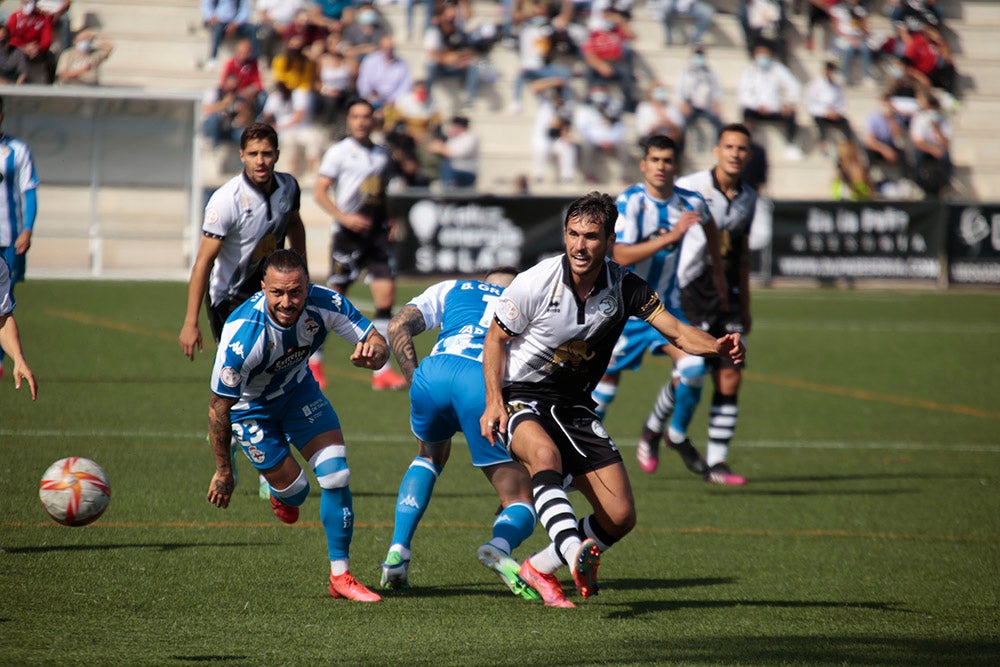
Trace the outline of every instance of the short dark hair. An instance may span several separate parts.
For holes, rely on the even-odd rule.
[[[643,158],[647,157],[651,149],[664,150],[668,149],[673,151],[676,156],[677,150],[677,145],[670,137],[661,134],[657,134],[645,138],[641,143],[641,147],[643,151]]]
[[[752,141],[752,137],[749,128],[742,123],[729,123],[723,126],[718,132],[717,143],[726,132],[734,132],[742,134],[747,137],[748,141]]]
[[[308,270],[305,257],[295,249],[279,249],[269,255],[265,260],[261,274],[265,274],[269,268],[274,268],[277,272],[286,273],[301,270],[308,277]]]
[[[582,196],[572,202],[567,210],[564,222],[564,230],[571,219],[579,219],[602,224],[606,237],[609,238],[614,235],[614,228],[618,215],[617,207],[614,200],[610,195],[596,191],[592,191],[586,195]]]
[[[513,276],[516,276],[519,272],[517,268],[511,265],[505,265],[503,266],[498,266],[491,269],[486,272],[483,277],[484,282],[492,282],[488,279],[493,275],[501,274]]]
[[[343,108],[348,111],[354,106],[360,104],[367,106],[370,112],[374,113],[374,106],[368,99],[355,95],[348,98]]]
[[[277,131],[269,124],[262,122],[253,122],[246,127],[241,135],[240,142],[240,149],[244,150],[249,142],[255,140],[264,140],[270,142],[276,151],[279,146]]]

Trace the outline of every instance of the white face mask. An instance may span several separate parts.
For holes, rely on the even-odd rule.
[[[756,64],[763,69],[767,69],[770,67],[772,60],[770,56],[766,55],[757,55],[755,59]]]
[[[668,91],[664,88],[658,87],[653,89],[652,94],[653,99],[661,103],[667,103],[669,96]]]

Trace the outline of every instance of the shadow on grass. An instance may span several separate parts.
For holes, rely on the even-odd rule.
[[[847,490],[833,490],[817,489],[805,490],[775,489],[771,490],[767,489],[753,488],[755,489],[743,489],[737,493],[747,496],[803,497],[810,496],[891,496],[921,493],[920,489],[885,489],[873,490],[869,489]],[[732,493],[728,490],[720,493]]]
[[[187,662],[206,662],[229,661],[241,661],[249,659],[250,656],[244,655],[193,655],[189,656],[175,655],[170,658],[172,659]]]
[[[3,553],[10,554],[38,554],[62,552],[109,551],[124,549],[158,549],[164,552],[170,552],[183,549],[198,548],[240,548],[270,546],[278,546],[281,542],[242,542],[220,543],[181,543],[109,544],[77,545],[54,545],[27,547],[12,547],[3,549]]]
[[[763,476],[754,476],[752,482],[756,484],[775,483],[813,483],[851,481],[879,481],[910,480],[967,480],[968,476],[961,476],[954,474],[917,474],[907,473],[903,474],[881,473],[871,473],[867,474],[827,475],[793,476],[777,476],[773,477]]]
[[[691,609],[697,610],[735,608],[804,609],[840,609],[911,613],[908,609],[888,603],[876,602],[854,602],[775,600],[657,600],[655,601],[639,601],[623,605],[623,609],[609,614],[608,618],[617,619],[629,619],[652,613],[670,612]]]

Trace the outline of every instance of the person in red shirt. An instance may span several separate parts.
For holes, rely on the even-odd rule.
[[[68,9],[71,0],[65,0],[61,6],[52,14],[43,11],[37,7],[36,0],[22,0],[20,8],[11,14],[7,19],[6,26],[10,34],[9,44],[19,49],[28,60],[29,70],[26,82],[51,84],[54,80],[56,57],[51,50],[54,34],[54,24]]]
[[[251,104],[256,115],[261,111],[265,97],[264,89],[257,58],[254,54],[254,44],[249,38],[243,38],[238,41],[235,47],[233,57],[226,61],[220,74],[220,88],[229,76],[234,76],[238,79],[237,94]]]
[[[637,102],[633,69],[634,53],[630,45],[636,36],[627,25],[627,18],[609,6],[603,13],[600,25],[591,32],[581,48],[587,68],[586,79],[588,89],[596,85],[602,85],[616,81],[622,92],[625,111],[634,112]]]

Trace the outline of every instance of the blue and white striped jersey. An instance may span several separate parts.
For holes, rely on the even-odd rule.
[[[451,354],[482,362],[483,342],[493,316],[495,302],[503,292],[503,287],[476,280],[448,280],[434,284],[408,303],[421,311],[428,329],[440,327],[441,329],[430,355]]]
[[[309,356],[320,347],[330,331],[353,345],[366,337],[374,325],[343,295],[321,286],[310,285],[305,308],[295,325],[287,328],[279,326],[267,315],[265,294],[260,291],[236,309],[228,318],[222,331],[211,380],[211,391],[222,397],[237,399],[234,410],[261,408],[280,413],[291,391],[303,382],[315,382],[307,364]]]
[[[615,227],[617,244],[635,244],[671,230],[679,216],[688,210],[695,210],[701,217],[701,223],[705,222],[710,216],[706,203],[699,194],[685,189],[674,187],[671,197],[666,200],[658,200],[647,193],[644,183],[637,183],[620,194],[616,201],[619,214]],[[680,309],[680,298],[676,272],[680,244],[674,244],[629,267],[653,288],[667,307],[675,313]]]
[[[3,134],[0,138],[0,175],[3,200],[0,204],[0,249],[13,245],[24,226],[24,193],[37,188],[39,184],[38,178],[29,147],[26,143],[16,138]]]

